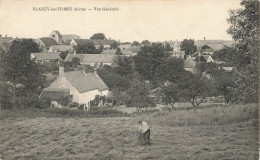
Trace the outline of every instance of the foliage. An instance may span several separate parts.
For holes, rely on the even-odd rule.
[[[233,57],[235,66],[238,73],[238,78],[235,82],[235,86],[233,91],[237,96],[239,101],[246,103],[257,102],[258,98],[258,81],[259,75],[258,71],[259,55],[259,6],[260,1],[256,0],[242,0],[241,5],[245,8],[230,11],[230,17],[227,21],[231,24],[227,32],[231,35],[234,40],[237,41],[236,47],[237,53]]]
[[[193,74],[189,72],[185,72],[185,73],[183,76],[183,80],[178,83],[178,88],[179,94],[182,99],[183,100],[188,101],[194,106],[192,107],[196,107],[201,103],[202,103],[206,96],[210,96],[213,87],[208,79],[203,77],[199,75]]]
[[[232,89],[234,86],[234,82],[237,77],[236,76],[234,71],[218,70],[214,70],[216,71],[212,72],[212,77],[214,81],[214,84],[217,90],[218,94],[223,95],[225,100],[225,102],[228,106],[230,102],[231,101],[233,96],[231,88]]]
[[[39,67],[43,73],[49,73],[58,74],[59,65],[56,63],[54,63],[50,62],[52,63],[43,64],[39,64]]]
[[[105,40],[106,38],[104,34],[105,33],[96,33],[89,38],[91,39],[100,39]]]
[[[166,51],[164,45],[163,45],[160,43],[152,43],[151,45],[143,46],[136,56],[133,57],[135,64],[135,69],[139,74],[142,80],[148,80],[154,83],[156,83],[156,80],[155,73],[157,67],[162,64],[168,59],[170,55],[168,51]]]
[[[169,52],[172,51],[173,51],[174,48],[170,46],[171,45],[167,42],[165,45],[165,50]]]
[[[146,45],[150,45],[151,44],[148,40],[144,40],[140,43],[145,46]]]
[[[96,48],[93,42],[89,42],[83,45],[79,45],[75,46],[74,50],[75,49],[77,53],[86,54],[100,54],[103,50],[102,44],[99,48],[100,49],[96,49]]]
[[[212,57],[215,61],[215,59],[219,61],[230,62],[228,63],[232,62],[231,63],[235,60],[234,59],[235,56],[237,51],[236,48],[232,47],[226,47],[222,49],[213,53]]]
[[[114,71],[123,77],[127,77],[127,78],[131,79],[133,78],[134,70],[134,61],[131,57],[127,57],[123,56],[125,57],[119,57],[118,60],[117,65],[118,66],[114,67]]]
[[[184,51],[186,56],[189,55],[191,55],[197,51],[197,48],[195,44],[194,45],[194,40],[190,39],[191,40],[185,39],[181,42],[180,48],[181,46],[181,51]]]
[[[139,42],[135,41],[133,41],[132,45],[135,46],[139,46],[140,45]]]
[[[121,91],[124,91],[128,89],[130,85],[130,79],[129,79],[126,77],[122,76],[116,72],[115,71],[113,68],[107,65],[102,66],[104,67],[98,69],[97,72],[98,74],[105,83],[110,89],[117,89]]]
[[[218,69],[218,65],[216,63],[212,62],[209,63],[201,61],[195,64],[197,65],[195,66],[196,70],[197,73],[200,74],[204,72],[208,73],[206,74],[211,74],[213,72],[217,69]]]
[[[116,55],[123,55],[123,54],[120,48],[117,48],[116,51]]]
[[[73,57],[71,62],[72,66],[77,67],[77,65],[80,65],[80,59],[77,57]]]
[[[117,42],[113,42],[110,47],[112,48],[110,49],[117,49],[118,47],[118,43]]]
[[[167,86],[163,87],[161,92],[163,92],[161,93],[165,95],[163,97],[162,95],[162,100],[166,105],[170,104],[172,108],[174,108],[174,104],[180,101],[180,96],[178,90],[178,86],[176,85],[169,85],[171,86]]]
[[[41,70],[40,71],[39,66],[35,61],[31,60],[30,55],[33,52],[39,52],[39,49],[37,44],[30,39],[30,40],[13,41],[13,42],[9,49],[8,53],[3,56],[3,80],[11,82],[13,86],[13,96],[14,106],[16,106],[16,94],[17,84],[22,85],[23,89],[23,95],[20,95],[25,98],[25,100],[29,101],[29,95],[40,92],[40,90],[43,86],[44,81],[44,77]]]
[[[66,52],[62,52],[61,51],[60,56],[64,61],[68,53],[68,51],[64,51]]]
[[[136,107],[137,111],[139,112],[141,108],[152,107],[150,106],[154,107],[154,103],[155,104],[152,99],[148,97],[148,89],[145,83],[135,79],[134,81],[133,79],[131,86],[126,92],[126,93],[129,97],[128,101],[125,103],[130,107]]]

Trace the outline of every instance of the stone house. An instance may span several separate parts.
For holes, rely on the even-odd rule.
[[[59,67],[59,75],[57,79],[46,89],[43,91],[46,92],[51,91],[56,90],[54,91],[64,90],[64,92],[69,89],[69,94],[70,94],[72,98],[71,99],[72,101],[84,106],[84,109],[89,109],[90,107],[90,101],[95,99],[95,95],[104,96],[108,95],[109,89],[107,86],[103,81],[95,72],[91,72],[87,73],[84,71],[76,71],[64,72],[64,68],[63,67]]]

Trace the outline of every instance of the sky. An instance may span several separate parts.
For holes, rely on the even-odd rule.
[[[62,34],[76,34],[84,38],[89,38],[95,33],[104,33],[106,37],[124,42],[129,41],[129,42],[147,40],[155,42],[160,41],[178,40],[189,39],[201,40],[205,37],[207,39],[215,39],[232,40],[231,36],[226,33],[229,26],[227,19],[229,16],[229,10],[241,8],[240,4],[240,0],[150,0],[152,1],[144,0],[139,1],[135,0],[83,0],[0,0],[0,34],[14,37],[25,38],[33,38],[48,37],[52,30],[58,30]],[[32,11],[37,7],[50,7],[54,8],[59,7],[72,7],[72,11]],[[102,7],[109,8],[117,8],[117,11],[103,11]],[[76,7],[87,9],[84,11],[73,11]],[[101,8],[101,11],[95,11],[93,7]]]

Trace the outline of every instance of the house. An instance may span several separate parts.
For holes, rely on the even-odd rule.
[[[173,57],[180,58],[184,59],[185,55],[185,52],[183,51],[174,51],[172,52],[171,53],[172,58]]]
[[[48,51],[49,52],[61,53],[62,52],[72,53],[74,50],[74,48],[72,46],[68,45],[53,45],[53,47],[52,45]]]
[[[48,50],[49,50],[51,46],[55,45],[59,45],[58,44],[53,38],[46,37],[42,37],[44,38],[40,38],[35,41],[38,45],[40,50],[43,52],[48,52]]]
[[[67,61],[71,62],[74,57],[78,57],[80,60],[80,64],[83,65],[89,65],[97,68],[103,65],[115,66],[118,58],[119,57],[115,55],[105,54],[77,54],[73,53],[75,54],[68,54],[65,59],[64,61],[66,62]]]
[[[92,73],[87,73],[84,71],[76,71],[64,72],[64,68],[63,67],[59,67],[59,75],[57,79],[47,88],[41,93],[41,95],[45,95],[48,97],[54,95],[53,91],[57,92],[60,91],[60,92],[54,94],[58,96],[56,97],[63,96],[68,89],[70,94],[72,98],[71,99],[72,101],[84,106],[84,110],[87,106],[88,110],[90,107],[90,101],[95,99],[95,95],[104,96],[108,95],[109,89],[107,86],[99,76],[95,73],[91,72]]]
[[[62,34],[63,39],[65,42],[65,44],[70,45],[71,40],[74,39],[80,39],[81,37],[75,34]]]
[[[54,39],[57,43],[61,45],[62,44],[64,44],[69,45],[72,39],[79,39],[80,37],[75,34],[62,34],[58,31],[54,30],[50,33],[49,37]]]
[[[203,39],[205,40],[199,40],[195,41],[195,44],[197,48],[197,51],[202,52],[211,52],[218,51],[224,48],[225,47],[231,47],[235,45],[235,42],[234,41],[220,40],[207,40]]]
[[[207,63],[214,62],[214,61],[210,55],[202,55],[204,59],[205,59]]]
[[[50,52],[45,52],[41,53],[31,53],[31,59],[32,59],[39,63],[48,63],[52,62],[57,63],[59,64],[62,60],[62,59],[59,55],[58,53]]]
[[[184,62],[184,69],[191,72],[194,72],[194,69],[196,65],[196,57],[194,57],[188,56]]]
[[[88,43],[94,43],[94,44],[97,50],[100,46],[103,46],[105,50],[106,49],[110,49],[111,44],[112,44],[117,41],[113,40],[109,40],[97,39],[73,39],[70,43],[71,46],[84,45],[86,45]]]
[[[132,46],[130,42],[126,42],[124,43],[120,43],[119,47],[122,51],[123,50],[133,47]]]

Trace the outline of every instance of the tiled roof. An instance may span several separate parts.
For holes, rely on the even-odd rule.
[[[44,37],[42,38],[38,38],[47,46],[58,45],[58,43],[53,39],[48,37]]]
[[[117,42],[114,40],[108,40],[94,39],[74,39],[74,40],[77,44],[78,45],[84,45],[88,43],[92,43],[91,42],[95,44],[93,45],[110,45],[114,42]]]
[[[86,64],[89,63],[112,63],[114,60],[116,56],[117,55],[101,54],[76,54],[75,56],[79,58],[80,59],[80,63]],[[71,61],[74,56],[74,54],[68,54],[65,59],[65,61]]]
[[[53,88],[45,88],[42,92],[39,97],[40,99],[49,98],[50,98],[51,101],[58,100],[61,98],[63,98],[69,95],[69,89],[65,89]]]
[[[105,84],[101,78],[94,73],[88,73],[86,74],[82,71],[73,71],[69,72],[65,72],[64,74],[65,78],[69,81],[71,85],[75,88],[81,93],[88,91],[97,89],[100,90],[107,90],[108,88],[106,84]]]
[[[61,58],[58,53],[46,52],[42,52],[44,53],[32,53],[32,54],[35,58],[35,59],[39,61],[42,60],[56,60],[61,59]]]
[[[220,40],[198,40],[194,42],[196,43],[194,44],[198,47],[197,48],[199,52],[203,46],[206,45],[210,47],[215,50],[219,50],[223,48],[225,46],[230,47],[234,45],[235,43],[234,41]]]
[[[69,50],[71,51],[74,50],[72,46],[68,45],[52,45],[54,46],[50,46],[52,47],[58,52],[70,51]]]

